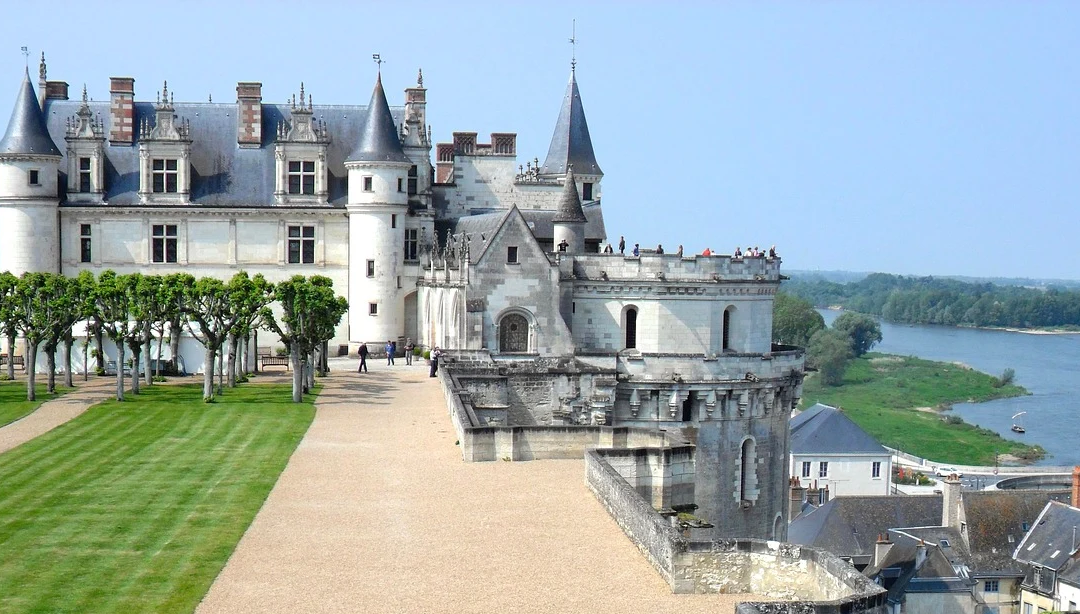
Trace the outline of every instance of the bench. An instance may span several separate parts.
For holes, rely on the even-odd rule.
[[[20,369],[24,369],[25,367],[24,357],[21,355],[15,355],[12,359],[12,364]],[[8,364],[8,358],[9,358],[7,354],[0,354],[0,366],[4,366]]]
[[[284,366],[288,372],[290,365],[290,358],[287,356],[278,356],[264,355],[266,356],[260,356],[261,369],[270,366]]]

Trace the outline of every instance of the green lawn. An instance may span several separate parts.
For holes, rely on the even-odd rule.
[[[46,384],[36,383],[35,387],[36,401],[26,401],[27,389],[27,383],[25,379],[12,381],[0,381],[0,427],[15,421],[31,413],[44,402],[57,397],[71,390],[60,386],[56,387],[57,392],[53,394],[46,393]],[[40,374],[37,381],[41,381]]]
[[[245,385],[228,391],[213,404],[203,404],[200,385],[152,386],[122,403],[111,401],[96,406],[74,420],[0,456],[0,612],[192,612],[252,520],[314,417],[313,396],[302,404],[291,404],[288,385]]]
[[[817,377],[808,378],[804,385],[803,404],[805,408],[817,402],[843,408],[846,415],[883,444],[941,462],[977,465],[994,464],[994,453],[1008,453],[1023,457],[1039,457],[1042,449],[1004,439],[992,431],[967,424],[951,424],[943,421],[941,415],[913,409],[919,407],[935,407],[969,401],[980,401],[1027,394],[1023,388],[1012,385],[994,388],[995,377],[957,365],[914,358],[872,353],[853,361],[845,374],[844,383],[837,387],[823,386]]]

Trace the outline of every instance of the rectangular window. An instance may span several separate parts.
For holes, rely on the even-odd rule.
[[[803,461],[802,464],[802,469],[801,476],[808,479],[811,475],[811,461]]]
[[[288,226],[288,264],[314,264],[315,240],[315,226]]]
[[[295,160],[288,163],[288,193],[292,195],[314,195],[315,191],[315,161],[297,161]]]
[[[392,213],[391,218],[391,228],[397,228],[397,215]]]
[[[83,193],[87,193],[91,192],[91,159],[88,157],[81,157],[79,160],[79,192]]]
[[[589,182],[585,182],[583,185],[583,201],[589,201],[593,200],[593,183]]]
[[[371,278],[375,276],[375,260],[366,260],[366,271],[367,277]]]
[[[416,195],[418,191],[418,167],[415,165],[408,170],[408,195]]]
[[[178,163],[177,159],[152,159],[152,192],[157,193],[178,193]]]
[[[819,478],[828,478],[828,462],[819,462],[819,473],[818,471]]]
[[[29,185],[36,186],[40,185],[39,174],[39,170],[29,170]]]
[[[369,315],[372,316],[376,316],[378,313],[378,304],[376,303],[369,303]]]
[[[1032,604],[1028,603],[1024,603],[1023,606],[1023,614],[1033,614],[1032,609],[1033,611],[1033,607]]]
[[[405,236],[404,257],[406,261],[413,261],[417,260],[419,255],[418,250],[418,237],[419,229],[405,229]]]
[[[88,263],[92,262],[91,224],[80,224],[80,251],[81,255],[80,262],[84,263]]]
[[[397,177],[397,190],[400,194],[400,192],[404,192],[404,178],[399,177],[398,179]]]
[[[880,478],[881,462],[877,461],[872,463],[872,478]]]
[[[370,176],[366,176],[362,178],[362,186],[363,191],[368,192],[373,192],[373,178]]]
[[[508,246],[507,251],[507,263],[518,263],[518,250],[517,246]]]
[[[403,287],[402,284],[402,278],[400,275],[396,277],[397,288],[400,289]]]
[[[991,593],[995,593],[999,592],[999,580],[985,580],[984,583],[984,592]]]
[[[177,225],[173,224],[157,224],[152,226],[152,261],[155,263],[177,263]]]

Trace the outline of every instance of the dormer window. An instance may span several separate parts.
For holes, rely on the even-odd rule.
[[[582,185],[583,192],[582,199],[584,201],[589,201],[593,200],[593,182],[584,182]]]
[[[66,133],[68,166],[67,171],[67,191],[69,200],[88,202],[98,201],[104,191],[103,168],[105,134],[103,121],[90,110],[86,91],[84,86],[82,104],[76,114],[67,120]]]
[[[316,178],[315,162],[307,160],[291,160],[288,164],[288,193],[291,195],[315,195],[315,176]]]
[[[87,157],[79,157],[79,172],[78,177],[79,187],[78,191],[81,193],[87,193],[91,192],[92,181],[91,180],[91,158]]]
[[[178,193],[178,163],[177,159],[154,159],[152,163],[152,191],[155,193]]]
[[[34,186],[40,186],[40,181],[39,170],[34,169],[29,171],[29,178],[28,176],[29,185]]]

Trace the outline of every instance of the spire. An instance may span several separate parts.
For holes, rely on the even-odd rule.
[[[557,214],[552,219],[553,223],[585,223],[587,220],[582,208],[572,167],[567,170],[563,192],[558,202]]]
[[[587,175],[599,175],[603,174],[596,160],[587,123],[573,69],[571,76],[545,161],[541,169],[541,175],[556,175],[566,173],[570,166]]]
[[[410,163],[409,159],[404,153],[398,135],[398,129],[391,114],[382,83],[380,73],[367,109],[367,117],[359,143],[346,161],[379,162],[395,162]]]
[[[5,133],[0,143],[0,156],[7,154],[28,154],[60,157],[61,153],[51,138],[27,69]]]

